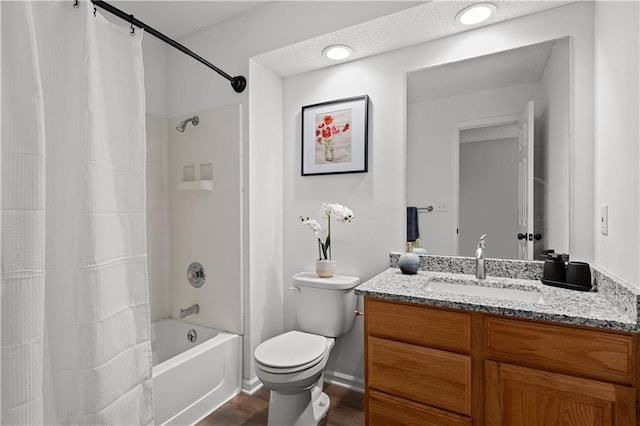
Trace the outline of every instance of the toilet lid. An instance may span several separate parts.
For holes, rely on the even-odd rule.
[[[326,337],[297,331],[291,331],[267,340],[259,345],[256,349],[255,354],[256,361],[265,366],[277,368],[287,368],[296,367],[311,363],[317,360],[323,356],[326,350]]]

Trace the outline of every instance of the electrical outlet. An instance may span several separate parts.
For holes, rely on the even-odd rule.
[[[435,208],[436,212],[448,212],[449,210],[449,203],[446,201],[436,201],[436,205]]]
[[[605,236],[608,235],[608,205],[601,205],[600,210],[600,233]]]

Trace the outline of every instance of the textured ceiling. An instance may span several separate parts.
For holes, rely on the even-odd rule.
[[[476,26],[466,27],[455,22],[454,18],[459,11],[473,2],[467,1],[436,0],[350,27],[262,54],[253,58],[279,75],[285,77],[334,65],[337,63],[324,57],[321,51],[327,46],[333,44],[347,44],[355,51],[350,60],[354,60],[458,33],[471,29],[561,6],[575,1],[525,1],[503,0],[493,1],[497,6],[497,13],[487,21]]]
[[[555,41],[550,41],[503,52],[439,66],[427,68],[409,73],[407,83],[407,102],[411,103],[475,92],[482,90],[490,90],[539,81],[545,68],[548,57]]]
[[[107,0],[113,5],[129,14],[133,14],[138,19],[148,25],[174,39],[178,39],[195,32],[214,25],[232,17],[269,3],[265,1],[172,1],[144,0],[135,1],[123,0]]]
[[[571,3],[575,1],[501,0],[491,0],[497,7],[497,13],[485,23],[468,28],[454,22],[455,14],[476,0],[434,0],[410,7],[410,2],[384,2],[398,4],[397,12],[258,55],[255,59],[281,76],[285,77],[331,66],[337,63],[322,56],[322,49],[331,44],[348,44],[354,51],[353,60],[428,41],[483,26]],[[119,0],[109,0],[114,5],[174,39],[179,39],[198,31],[215,25],[225,20],[273,2],[267,1],[247,1],[239,0],[229,1],[207,0],[203,1]],[[364,8],[371,2],[361,2]],[[338,0],[327,0],[328,5]]]

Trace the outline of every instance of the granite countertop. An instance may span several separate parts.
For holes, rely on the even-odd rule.
[[[477,280],[474,275],[455,273],[420,271],[414,275],[406,275],[396,268],[390,268],[355,288],[356,295],[397,301],[459,309],[525,318],[588,326],[623,331],[640,331],[637,318],[618,306],[602,292],[583,292],[553,287],[542,284],[539,280],[487,276],[486,280]],[[527,302],[469,295],[437,292],[426,288],[434,282],[527,290],[539,292],[544,299],[544,303]]]

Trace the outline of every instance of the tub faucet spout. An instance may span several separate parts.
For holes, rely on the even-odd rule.
[[[179,311],[178,315],[180,319],[183,319],[190,315],[199,313],[199,306],[198,304],[194,304],[186,308],[181,308]]]

